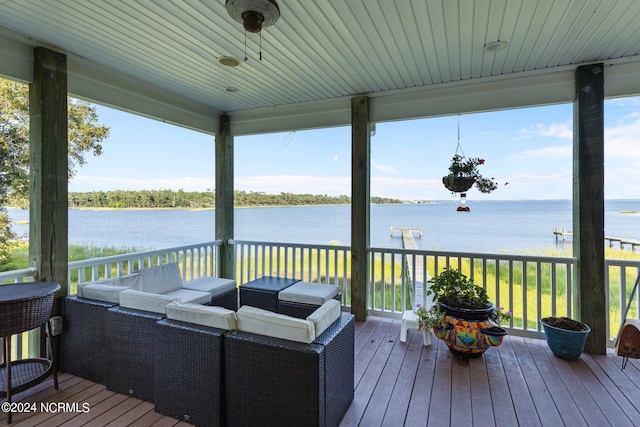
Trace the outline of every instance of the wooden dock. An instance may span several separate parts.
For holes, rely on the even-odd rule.
[[[624,238],[605,236],[604,240],[609,243],[609,247],[613,248],[616,241],[619,245],[620,249],[624,249],[625,245],[629,245],[632,251],[635,251],[637,247],[640,247],[640,240]],[[564,228],[560,229],[556,227],[553,233],[554,233],[557,242],[560,236],[564,242],[566,237],[572,237],[573,233],[570,231],[566,231]]]
[[[415,283],[415,294],[413,297],[413,303],[425,304],[424,295],[426,283],[430,278],[427,270],[427,274],[426,281],[424,276],[425,270],[424,262],[425,258],[421,256],[406,255],[406,263],[408,270],[409,279]],[[397,228],[391,227],[391,236],[395,232],[400,232],[402,236],[403,248],[417,251],[418,247],[414,239],[413,232],[418,232],[421,239],[422,235],[422,228]]]

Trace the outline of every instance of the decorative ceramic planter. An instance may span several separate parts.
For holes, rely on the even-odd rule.
[[[475,182],[475,178],[465,177],[457,177],[452,180],[450,180],[448,176],[442,178],[443,185],[450,191],[458,193],[459,192],[465,192],[470,189]]]
[[[440,306],[445,316],[445,321],[449,324],[443,328],[434,328],[434,332],[437,337],[443,340],[454,354],[467,357],[480,357],[488,347],[500,345],[504,336],[508,333],[502,328],[498,327],[490,317],[494,310],[493,304],[485,309],[466,309],[453,307],[440,303]]]
[[[587,337],[591,330],[585,323],[574,321],[583,325],[585,329],[582,331],[578,331],[563,329],[549,325],[541,319],[541,323],[544,329],[547,342],[550,349],[555,356],[567,360],[575,360],[579,358],[583,351]]]

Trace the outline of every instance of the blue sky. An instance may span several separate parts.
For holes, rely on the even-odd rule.
[[[378,124],[371,140],[372,154],[371,195],[410,200],[450,200],[456,198],[443,187],[441,181],[456,150],[459,119],[461,148],[467,157],[481,157],[487,161],[479,170],[485,177],[494,177],[500,185],[496,191],[486,196],[473,188],[467,195],[468,200],[566,199],[572,198],[572,104],[559,105],[473,114]],[[98,157],[87,156],[87,163],[70,183],[70,191],[165,189],[192,191],[215,189],[214,137],[97,105],[100,122],[111,128],[110,137],[103,142],[103,154]],[[337,195],[350,194],[351,168],[351,133],[348,127],[235,137],[235,189],[271,193],[287,192]],[[609,199],[640,198],[640,97],[605,101],[605,197]]]

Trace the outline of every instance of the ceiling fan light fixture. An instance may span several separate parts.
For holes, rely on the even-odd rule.
[[[280,15],[280,10],[275,0],[226,0],[225,7],[231,17],[238,22],[243,24],[244,29],[248,32],[255,33],[259,33],[263,27],[267,27],[274,24],[278,19]]]
[[[497,40],[499,41],[488,42],[490,43],[485,44],[484,49],[485,51],[490,52],[496,52],[505,48],[509,45],[506,41]]]
[[[241,61],[233,57],[227,56],[224,56],[217,58],[218,62],[223,65],[231,67],[235,67],[240,65]]]

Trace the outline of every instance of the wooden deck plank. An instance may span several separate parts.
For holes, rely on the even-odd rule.
[[[393,321],[380,322],[380,323],[369,343],[361,353],[361,357],[367,356],[367,352],[372,351],[372,356],[364,368],[365,363],[355,364],[356,372],[356,384],[354,400],[344,417],[350,425],[358,425],[363,416],[378,383],[396,342],[399,338],[399,322],[396,320],[396,326],[392,328]],[[357,371],[361,371],[365,369],[359,381]]]
[[[537,342],[541,340],[526,339],[525,340],[536,366],[537,371],[549,391],[564,425],[569,425],[577,427],[587,426],[588,425],[584,419],[578,407],[572,398],[570,392],[562,381],[543,348]],[[536,376],[536,371],[531,374]]]
[[[141,401],[137,406],[136,406],[111,422],[108,423],[107,426],[112,427],[124,427],[128,426],[135,421],[150,412],[154,412],[154,406],[151,402]]]
[[[614,382],[616,386],[625,397],[629,403],[633,405],[636,411],[640,411],[640,399],[636,398],[640,395],[640,383],[634,383],[621,371],[619,363],[616,365],[608,356],[602,355],[590,355],[590,356],[610,379]]]
[[[473,415],[473,424],[487,426],[495,425],[495,420],[491,398],[491,392],[485,356],[469,360],[470,387],[471,407]]]
[[[596,403],[583,384],[573,370],[571,366],[574,362],[565,361],[553,355],[547,346],[540,343],[539,344],[558,373],[562,381],[570,392],[573,400],[580,409],[584,419],[590,427],[598,427],[610,425],[606,417],[598,408]]]
[[[134,408],[139,405],[142,401],[133,397],[129,397],[120,403],[110,408],[97,417],[92,420],[90,424],[97,426],[105,426],[130,410]]]
[[[406,347],[406,352],[395,384],[382,422],[382,426],[395,427],[404,424],[406,418],[410,400],[414,387],[414,383],[421,379],[418,375],[418,370],[423,348],[423,341],[422,332],[415,329],[407,330],[407,343],[396,343],[401,347]],[[435,340],[434,336],[431,340]]]
[[[491,395],[492,408],[496,426],[513,426],[517,425],[517,418],[516,409],[513,403],[510,392],[506,373],[498,349],[490,349],[484,353],[483,357],[485,362]],[[505,341],[509,339],[508,336]]]
[[[504,339],[502,344],[498,348],[506,376],[512,400],[516,410],[518,426],[540,426],[542,425],[523,374],[520,367],[510,339]]]
[[[451,399],[452,387],[451,383],[453,359],[451,354],[446,348],[446,346],[439,345],[436,357],[431,398],[429,405],[429,409],[427,426],[431,427],[446,426],[450,426],[451,406]]]
[[[456,427],[469,425],[482,426],[523,426],[527,425],[604,426],[640,425],[640,361],[632,360],[624,371],[620,370],[620,358],[611,350],[606,356],[584,355],[578,361],[568,362],[553,356],[545,342],[540,340],[507,336],[500,347],[490,349],[480,358],[468,361],[468,366],[454,358],[444,343],[434,336],[431,346],[423,347],[421,332],[413,329],[409,330],[407,343],[399,342],[400,324],[398,320],[371,318],[366,322],[361,322],[355,345],[360,349],[355,362],[361,371],[353,402],[340,426],[421,426],[432,425]],[[90,413],[62,412],[54,413],[14,414],[15,426],[99,426],[122,427],[126,426],[187,427],[188,423],[155,413],[152,403],[107,391],[104,386],[73,376],[60,374],[60,390],[53,390],[51,379],[20,394],[20,402],[90,402]],[[6,423],[6,414],[0,412],[0,423]]]
[[[539,418],[542,425],[549,426],[553,426],[562,425],[563,420],[556,406],[548,388],[540,374],[539,370],[524,340],[515,340],[510,342],[514,350],[518,356],[518,362]]]
[[[366,341],[366,342],[359,353],[355,356],[354,373],[354,378],[356,389],[365,372],[376,356],[381,346],[385,344],[385,339],[393,322],[389,319],[384,319],[377,323],[376,328],[370,335],[366,335],[361,338]],[[386,348],[390,347],[387,342]]]
[[[611,407],[607,410],[616,412],[616,416],[609,418],[615,423],[617,418],[626,417],[632,425],[637,425],[636,421],[640,421],[640,413],[628,399],[626,394],[622,392],[591,355],[586,354],[581,357],[594,375],[595,380],[599,382],[620,409],[618,412],[615,407]],[[635,397],[637,400],[637,393]]]
[[[602,412],[607,418],[609,423],[617,427],[627,426],[632,427],[634,426],[622,411],[617,402],[612,395],[607,386],[609,380],[607,376],[603,374],[599,379],[585,362],[589,355],[585,355],[580,359],[570,365],[578,377],[582,382]]]
[[[457,408],[451,412],[450,425],[455,426],[473,425],[472,406],[471,390],[470,369],[469,359],[462,359],[456,358],[452,364],[451,390],[451,406]]]
[[[411,396],[409,402],[405,424],[407,426],[425,426],[429,415],[429,409],[433,387],[435,367],[438,353],[444,351],[449,351],[440,339],[433,339],[431,346],[422,348],[417,372]]]
[[[59,402],[76,402],[80,403],[87,402],[89,405],[96,400],[92,400],[92,397],[104,390],[104,386],[92,382],[87,380],[84,380],[67,389],[63,390],[56,395],[47,398],[42,401],[46,403]],[[20,424],[21,427],[28,427],[38,425],[45,422],[48,425],[58,425],[75,416],[76,412],[69,412],[52,410],[50,411],[40,411],[36,414]]]
[[[391,347],[391,352],[387,360],[379,378],[379,383],[375,388],[370,398],[365,412],[359,424],[373,427],[381,425],[383,419],[386,411],[402,365],[406,354],[406,346],[396,345],[395,341],[399,339],[399,324],[395,323],[389,329],[386,339]]]

